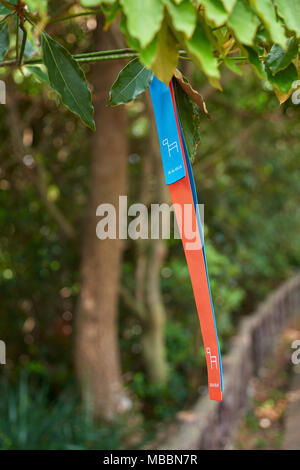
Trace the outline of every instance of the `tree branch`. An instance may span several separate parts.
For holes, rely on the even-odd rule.
[[[132,312],[142,321],[146,320],[145,319],[145,311],[143,305],[138,302],[133,294],[131,293],[129,289],[124,286],[121,285],[119,291],[121,299],[131,312]]]
[[[116,52],[110,51],[97,51],[97,52],[73,55],[73,59],[80,63],[90,63],[108,60],[121,60],[130,58],[134,58],[138,56],[138,53],[133,51],[128,50],[128,52],[119,53],[118,50]],[[18,65],[18,60],[16,56],[15,58],[7,60],[0,62],[0,67],[10,67]],[[37,57],[23,61],[23,65],[43,64],[43,61],[41,57]]]

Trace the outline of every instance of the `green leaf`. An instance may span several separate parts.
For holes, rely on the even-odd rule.
[[[238,0],[228,20],[229,27],[233,29],[235,33],[238,40],[242,43],[248,45],[252,45],[258,25],[260,24],[260,20],[249,5],[245,0]]]
[[[237,0],[222,0],[222,2],[224,6],[227,11],[227,12],[231,13],[235,5]]]
[[[298,79],[298,75],[297,70],[294,64],[292,62],[288,67],[274,75],[273,76],[271,72],[268,67],[268,65],[266,68],[268,76],[268,79],[273,85],[277,87],[280,92],[285,93],[289,93],[292,88],[292,83]]]
[[[268,66],[274,76],[278,71],[285,69],[298,54],[298,41],[294,38],[290,38],[288,41],[288,45],[287,50],[282,49],[282,47],[278,45],[273,45],[266,59]]]
[[[259,47],[261,53],[264,53],[265,48],[269,48],[268,47],[270,40],[269,34],[265,27],[262,25],[264,27],[260,27],[255,37],[255,42],[254,40],[255,45]]]
[[[147,69],[139,62],[138,58],[136,58],[131,61],[122,69],[112,87],[110,91],[110,98],[109,105],[113,106],[129,102],[135,98],[146,90],[150,84],[153,78],[153,72]]]
[[[0,61],[2,61],[8,50],[9,44],[9,39],[8,28],[7,23],[2,23],[0,26]]]
[[[277,6],[277,10],[279,15],[285,22],[287,26],[291,31],[295,31],[298,37],[300,37],[300,4],[299,0],[274,0],[275,5]]]
[[[128,30],[126,22],[126,17],[122,14],[120,22],[120,28],[121,32],[125,35],[127,42],[128,46],[133,49],[139,51],[141,51],[141,47],[140,43],[136,38],[132,37]]]
[[[163,0],[165,4],[172,19],[173,24],[175,29],[180,32],[183,33],[186,38],[190,38],[195,30],[197,18],[195,9],[192,3],[188,0],[183,0],[180,4],[176,5],[170,0]]]
[[[173,79],[173,83],[176,103],[181,124],[186,144],[190,158],[193,160],[200,140],[200,120],[199,111],[197,107],[189,97],[183,90],[179,84],[176,79]]]
[[[233,58],[226,58],[225,57],[224,62],[227,68],[231,70],[234,73],[240,76],[243,74],[241,67],[241,66],[238,65]]]
[[[188,52],[191,57],[199,67],[203,70],[205,74],[212,78],[218,79],[220,77],[220,73],[218,67],[218,63],[216,58],[213,52],[213,47],[206,35],[201,25],[202,24],[198,24],[192,38],[186,41],[186,45]]]
[[[45,16],[47,13],[48,5],[48,1],[46,0],[26,0],[26,3],[29,8],[30,11],[34,12],[38,12],[43,16]]]
[[[12,13],[12,10],[11,10],[7,8],[2,4],[0,4],[0,15],[2,16]]]
[[[267,75],[265,71],[263,62],[261,61],[257,52],[252,48],[245,46],[244,47],[244,48],[248,57],[249,62],[253,67],[259,78],[263,79],[267,79]]]
[[[179,45],[168,25],[164,22],[162,27],[158,34],[158,39],[157,50],[155,58],[151,66],[151,68],[158,79],[159,79],[165,83],[168,84],[174,74],[177,65],[179,53]]]
[[[146,47],[140,50],[139,51],[139,56],[141,61],[147,68],[151,68],[157,54],[158,48],[158,37],[156,36]]]
[[[116,19],[118,14],[121,10],[121,8],[118,2],[111,4],[104,4],[101,6],[103,14],[105,15],[105,21],[104,30],[107,31],[109,27]]]
[[[49,87],[50,85],[49,78],[46,72],[42,68],[38,66],[29,65],[25,67],[29,70],[30,74],[31,73],[37,78],[39,82],[41,82],[46,83]]]
[[[155,35],[160,29],[164,13],[164,5],[162,0],[119,0],[122,6],[127,19],[127,27],[129,32],[134,38],[138,39],[142,47],[144,47],[151,42]]]
[[[201,0],[201,2],[205,8],[205,11],[207,18],[214,22],[215,26],[220,26],[227,20],[228,14],[220,0]]]
[[[42,66],[27,65],[26,68],[34,77],[39,83],[43,83],[50,87],[51,87],[49,80],[49,79],[45,66],[41,65]],[[53,97],[58,107],[60,104],[59,96],[56,91],[52,89]]]
[[[269,32],[272,39],[275,43],[285,47],[286,43],[286,38],[282,24],[277,20],[273,4],[271,0],[250,0],[250,2],[256,10],[258,15],[262,20]]]
[[[61,45],[50,37],[47,33],[42,33],[42,43],[43,61],[48,71],[49,81],[51,86],[61,97],[63,104],[80,117],[85,124],[92,129],[95,129],[95,124],[93,116],[93,106],[91,100],[91,93],[88,87],[83,71],[72,57],[70,53]]]

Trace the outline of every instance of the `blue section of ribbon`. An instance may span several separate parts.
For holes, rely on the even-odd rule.
[[[155,77],[154,77],[150,85],[150,91],[155,115],[162,157],[165,179],[167,185],[172,184],[186,176],[185,173],[184,157],[182,153],[177,127],[176,118],[174,112],[172,99],[169,88]]]

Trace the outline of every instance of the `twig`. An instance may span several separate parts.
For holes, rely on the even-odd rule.
[[[77,62],[90,63],[102,61],[107,60],[120,60],[130,58],[134,58],[138,56],[138,52],[127,52],[119,54],[111,54],[106,51],[99,51],[99,53],[92,53],[73,55],[73,57]],[[38,64],[44,63],[41,57],[35,57],[37,58],[28,59],[23,61],[23,65]],[[0,62],[0,67],[8,67],[13,66],[18,64],[17,58],[6,60],[7,61]]]
[[[87,53],[76,54],[72,56],[77,62],[82,63],[90,63],[108,60],[120,60],[133,58],[138,57],[138,52],[128,48],[129,49],[118,49],[110,51],[98,51]],[[18,57],[0,62],[0,67],[8,67],[18,65]],[[28,59],[23,61],[23,65],[38,64],[43,63],[42,57],[35,57],[37,58]],[[226,60],[237,61],[237,62],[244,61],[248,64],[249,62],[246,57],[227,57]],[[180,55],[179,56],[180,59],[188,61],[192,61],[191,57]],[[224,58],[218,58],[219,62],[222,63],[224,60]],[[259,60],[264,60],[265,56],[259,56]]]
[[[17,16],[17,20],[16,37],[16,63],[18,63],[19,59],[19,30],[20,20],[19,16]]]
[[[101,9],[94,9],[96,10],[86,11],[82,12],[68,15],[56,18],[51,19],[48,24],[51,24],[64,21],[73,19],[79,17],[93,15],[95,15],[103,12],[102,11]]]
[[[22,41],[21,46],[20,52],[18,60],[18,65],[21,66],[24,54],[27,38],[27,32],[25,27],[23,26],[22,25],[21,29],[23,33]]]

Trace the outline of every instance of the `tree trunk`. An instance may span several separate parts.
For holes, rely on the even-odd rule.
[[[165,328],[166,314],[164,305],[161,297],[160,282],[160,269],[166,253],[166,247],[163,240],[149,240],[150,243],[148,255],[148,264],[146,276],[146,295],[145,299],[147,318],[145,318],[142,337],[142,350],[143,358],[148,378],[152,382],[159,385],[165,385],[168,378],[168,367],[166,354],[165,335]]]
[[[96,236],[96,207],[103,202],[113,204],[116,209],[118,218],[118,196],[126,193],[127,153],[127,120],[125,107],[111,108],[107,106],[109,90],[123,65],[118,61],[106,61],[94,67],[94,100],[97,131],[94,135],[91,171],[91,189],[87,217],[85,223],[85,232],[81,270],[81,289],[77,309],[77,322],[75,352],[75,365],[84,396],[89,393],[95,418],[112,419],[116,413],[123,411],[130,404],[123,390],[118,343],[117,321],[118,313],[118,299],[123,243],[118,239],[99,240]],[[120,41],[117,30],[112,26],[108,32],[103,32],[102,25],[98,25],[96,50],[114,49],[120,47]]]
[[[151,382],[161,385],[166,384],[168,377],[168,367],[166,354],[165,335],[165,330],[166,312],[161,294],[160,281],[160,270],[163,262],[166,255],[167,249],[165,242],[161,239],[139,240],[136,273],[136,299],[139,305],[143,304],[143,331],[141,340],[143,360],[148,378]],[[165,186],[162,166],[153,110],[149,97],[147,95],[147,106],[150,123],[149,148],[149,153],[144,158],[144,171],[141,192],[141,202],[147,205],[151,203],[162,203],[166,202],[166,186]]]

